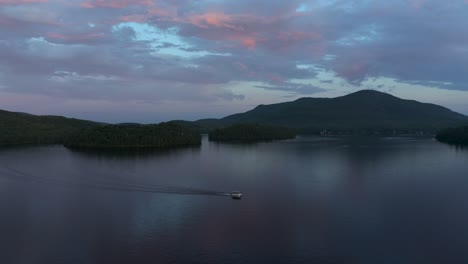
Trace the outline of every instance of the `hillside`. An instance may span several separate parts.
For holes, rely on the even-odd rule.
[[[349,95],[333,98],[301,98],[295,101],[268,105],[261,105],[252,110],[220,119],[203,119],[195,122],[181,121],[174,121],[170,123],[182,126],[186,129],[196,130],[204,133],[235,124],[258,124],[291,128],[296,133],[355,134],[434,134],[438,131],[447,128],[468,125],[468,117],[437,105],[402,99],[385,93],[369,90],[363,90]],[[0,110],[0,145],[64,143],[66,139],[84,129],[103,125],[95,122],[57,116],[40,116]]]
[[[239,123],[258,123],[281,126],[297,129],[298,133],[319,133],[325,130],[329,133],[347,134],[360,133],[384,134],[421,133],[434,133],[443,128],[468,124],[468,117],[437,105],[402,99],[388,94],[372,90],[363,90],[348,95],[334,98],[301,98],[295,101],[268,105],[261,105],[250,111],[225,117],[217,121],[219,127]],[[213,120],[211,120],[211,126],[213,126]]]
[[[65,138],[83,128],[91,127],[99,125],[99,123],[76,119],[57,116],[39,116],[23,113],[11,112],[0,110],[0,145],[27,144],[39,144],[62,143]]]
[[[177,124],[174,122],[154,124],[149,125],[131,124],[106,125],[84,129],[67,139],[64,144],[66,147],[73,148],[99,149],[120,148],[118,149],[139,148],[164,148],[199,145],[201,144],[201,135],[189,127]]]

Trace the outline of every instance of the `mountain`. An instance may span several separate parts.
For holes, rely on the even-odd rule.
[[[437,105],[402,99],[389,94],[371,90],[363,90],[348,95],[334,98],[301,98],[294,101],[268,105],[261,105],[247,112],[228,116],[217,121],[217,126],[225,126],[238,123],[258,123],[293,128],[302,133],[319,133],[326,130],[330,133],[336,133],[340,134],[369,133],[375,134],[386,133],[398,134],[405,133],[428,133],[432,134],[443,128],[468,124],[468,117]],[[207,119],[196,121],[200,125],[207,123]],[[210,118],[209,123],[212,128],[214,121]]]
[[[195,122],[181,121],[182,120],[171,122],[187,128],[205,132],[211,131],[216,128],[226,127],[234,124],[253,123],[291,128],[300,133],[353,134],[400,134],[404,133],[433,134],[440,130],[447,128],[468,125],[468,117],[437,105],[402,99],[385,93],[371,90],[364,90],[347,95],[334,98],[301,98],[295,101],[268,105],[261,105],[252,110],[243,113],[231,115],[221,119],[203,119]],[[61,143],[84,128],[89,128],[103,125],[101,123],[58,116],[41,116],[0,110],[0,145],[18,144]]]
[[[0,109],[0,145],[25,144],[39,144],[62,143],[65,138],[81,129],[100,125],[100,123],[58,116],[40,116],[23,113],[4,111]]]

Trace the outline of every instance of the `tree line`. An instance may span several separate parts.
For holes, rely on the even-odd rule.
[[[37,144],[62,144],[68,136],[82,129],[97,126],[101,125],[95,122],[57,116],[38,116],[21,113],[9,112],[0,110],[0,145]]]
[[[64,146],[72,148],[167,148],[180,146],[201,145],[201,135],[196,131],[187,127],[169,122],[167,123],[153,124],[149,125],[129,124],[105,125],[97,127],[84,129],[71,136],[65,141]]]
[[[452,144],[468,145],[468,126],[462,126],[464,127],[450,128],[444,129],[438,132],[436,136],[436,139],[441,142]]]
[[[213,131],[209,133],[209,141],[245,142],[266,141],[285,139],[291,139],[296,137],[295,133],[290,129],[286,128],[267,125],[257,124],[237,124],[223,128],[214,129]]]

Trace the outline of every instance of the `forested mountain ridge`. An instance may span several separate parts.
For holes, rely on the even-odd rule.
[[[372,90],[363,90],[348,95],[334,98],[301,98],[294,101],[268,105],[260,105],[253,109],[244,113],[234,114],[218,120],[208,119],[211,127],[216,125],[220,127],[238,123],[257,123],[294,128],[300,133],[319,133],[325,131],[333,133],[357,133],[361,132],[380,133],[434,133],[443,128],[468,124],[468,117],[438,105],[403,99],[384,93]],[[207,123],[206,119],[195,122],[200,125]]]
[[[194,131],[206,133],[217,129],[239,124],[254,124],[288,128],[295,133],[332,134],[406,134],[433,134],[446,128],[468,126],[468,117],[437,105],[402,99],[388,94],[371,90],[363,90],[348,95],[334,98],[301,98],[294,101],[268,105],[260,105],[253,109],[244,113],[234,114],[221,119],[204,119],[193,122],[187,121],[170,121],[171,126],[151,127],[139,127],[143,125],[126,123],[128,133],[135,133],[140,136],[128,135],[133,138],[136,145],[144,145],[149,142],[166,147],[163,143],[150,140],[146,137],[146,132],[151,131],[177,144],[198,144],[199,139],[190,134]],[[72,139],[82,131],[101,127],[106,124],[101,123],[58,116],[41,116],[0,110],[0,145],[27,144],[62,144],[66,142],[70,143]],[[186,133],[188,137],[186,142],[180,138],[176,139],[162,131],[166,129],[176,134],[182,131],[192,131]],[[126,137],[125,145],[131,145]],[[116,129],[116,134],[120,133],[122,129]],[[130,129],[135,126],[139,129]],[[140,142],[141,137],[146,138]]]

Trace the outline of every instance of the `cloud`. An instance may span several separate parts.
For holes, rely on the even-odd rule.
[[[87,8],[124,8],[135,5],[146,6],[153,6],[154,2],[151,0],[92,0],[90,1],[86,1],[81,4],[82,7]]]
[[[223,91],[223,92],[215,94],[216,96],[225,100],[231,101],[238,100],[244,100],[245,98],[245,96],[240,94],[235,94],[231,92],[227,91]]]
[[[248,110],[250,102],[261,103],[263,99],[270,102],[284,100],[284,96],[339,95],[364,87],[402,91],[381,83],[372,84],[371,80],[398,80],[393,82],[415,91],[411,93],[417,100],[418,90],[422,99],[425,87],[464,92],[468,92],[468,76],[465,69],[468,64],[468,6],[466,0],[446,1],[431,0],[363,1],[334,0],[298,1],[238,0],[234,1],[212,0],[150,0],[10,1],[0,0],[0,73],[1,91],[21,97],[44,96],[53,100],[71,100],[75,108],[82,101],[97,108],[100,101],[110,105],[133,105],[139,102],[138,107],[155,110],[164,103],[166,114],[170,109],[177,110],[174,102],[183,103],[187,113],[200,111],[200,117],[212,111],[226,110]],[[35,100],[36,108],[41,110],[40,100]],[[235,90],[229,87],[238,83]],[[61,107],[71,107],[70,103]]]
[[[29,4],[42,3],[46,3],[49,1],[47,0],[0,0],[0,5],[16,5]]]
[[[53,75],[50,78],[51,81],[62,83],[73,82],[85,81],[89,80],[98,81],[116,81],[120,80],[120,78],[116,76],[94,75],[79,75],[81,74],[75,72],[59,71],[55,71]]]
[[[426,0],[409,0],[409,2],[413,7],[418,9],[420,8],[425,4]]]
[[[289,82],[285,82],[285,83],[274,85],[258,85],[255,87],[260,88],[267,90],[271,90],[282,91],[289,93],[287,94],[295,94],[303,96],[306,95],[310,95],[326,91],[326,90],[310,84],[305,84]]]
[[[81,33],[73,34],[67,34],[51,32],[48,32],[46,35],[47,39],[53,41],[53,42],[68,43],[82,43],[87,44],[94,43],[98,43],[105,39],[106,38],[106,34],[99,32],[93,33],[89,33],[79,34]]]

